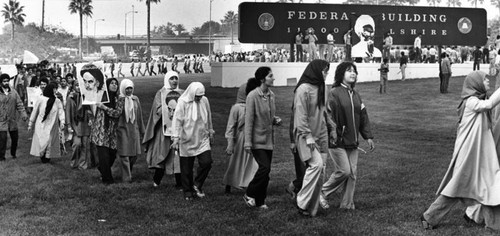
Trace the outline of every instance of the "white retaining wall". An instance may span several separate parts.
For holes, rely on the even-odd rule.
[[[222,63],[212,63],[211,82],[211,86],[218,87],[237,87],[246,82],[249,78],[254,77],[254,73],[257,68],[261,66],[268,66],[272,69],[275,79],[274,86],[294,86],[302,74],[308,63],[276,63],[226,62]],[[418,79],[423,78],[438,77],[439,71],[438,64],[420,64],[410,63],[406,69],[406,79]],[[357,63],[358,77],[358,82],[380,81],[380,74],[378,70],[381,64],[375,63]],[[472,71],[473,63],[465,63],[463,64],[452,64],[452,76],[461,76],[466,75]],[[391,63],[389,69],[389,80],[401,79],[399,67],[399,63]],[[333,84],[334,79],[335,69],[338,63],[331,63],[329,73],[326,80],[326,84]],[[489,72],[489,64],[480,64],[481,70],[487,73]]]

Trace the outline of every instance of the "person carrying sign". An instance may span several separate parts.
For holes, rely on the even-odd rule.
[[[150,169],[154,169],[155,173],[153,179],[153,186],[157,187],[165,174],[175,174],[176,188],[182,188],[181,182],[180,165],[178,152],[170,148],[172,141],[172,119],[174,114],[178,99],[184,91],[179,88],[179,76],[177,72],[173,71],[168,71],[164,78],[164,86],[156,93],[151,110],[149,119],[147,125],[143,143],[146,149],[146,160]]]

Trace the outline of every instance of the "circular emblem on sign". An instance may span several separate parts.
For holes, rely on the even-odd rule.
[[[275,21],[274,18],[271,14],[267,13],[264,13],[259,16],[258,21],[259,27],[263,30],[267,31],[272,29],[274,25]]]
[[[470,19],[466,17],[463,17],[459,19],[457,26],[459,30],[462,34],[467,34],[471,31],[472,27],[472,23]]]

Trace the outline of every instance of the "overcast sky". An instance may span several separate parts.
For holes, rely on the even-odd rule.
[[[88,28],[85,27],[85,20],[84,23],[84,35],[87,28],[89,36],[94,34],[94,25],[96,25],[96,36],[109,35],[124,34],[125,28],[125,13],[131,11],[133,4],[138,13],[134,15],[134,35],[142,35],[146,34],[147,11],[145,1],[131,0],[93,0],[93,17],[88,19]],[[209,12],[210,0],[161,0],[160,4],[151,4],[151,29],[155,26],[165,24],[169,22],[176,24],[183,24],[189,32],[194,27],[200,26],[205,22],[209,20]],[[56,25],[62,27],[75,35],[79,35],[79,19],[77,14],[70,14],[68,10],[69,0],[45,0],[45,25]],[[227,11],[238,11],[238,5],[244,0],[213,0],[212,5],[212,20],[220,22]],[[21,4],[25,6],[26,23],[34,22],[41,25],[42,5],[42,0],[18,0]],[[485,0],[485,4],[480,5],[488,11],[488,20],[498,15],[499,10],[490,5],[490,0]],[[132,31],[132,14],[128,14],[127,21],[127,35],[131,35]],[[343,2],[343,0],[326,0],[325,3],[336,4]],[[5,24],[2,19],[0,22],[0,33]],[[0,6],[3,6],[9,0],[0,0]],[[420,5],[424,6],[428,5],[426,0],[422,0]],[[468,1],[462,0],[466,7],[470,7]],[[305,3],[312,3],[316,0],[304,0]],[[104,21],[94,21],[99,19],[104,19]],[[257,2],[262,2],[262,0],[257,0]],[[276,0],[271,0],[271,2],[276,2]],[[246,1],[255,2],[251,0]]]

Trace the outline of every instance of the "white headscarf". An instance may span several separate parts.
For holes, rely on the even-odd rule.
[[[134,86],[133,82],[129,79],[123,79],[120,84],[120,96],[126,97],[125,98],[125,105],[124,110],[125,108],[125,114],[126,122],[134,123],[135,119],[135,115],[133,99],[133,92],[130,96],[126,96],[125,90],[130,87],[134,88]]]
[[[201,96],[205,94],[205,89],[202,83],[198,82],[192,82],[187,88],[183,94],[179,97],[179,99],[187,104],[192,102],[192,107],[191,111],[185,111],[189,114],[185,114],[189,117],[191,117],[192,120],[196,121],[198,116],[198,106],[200,109],[201,118],[202,118],[204,122],[206,122],[208,116],[207,107],[202,103],[203,99],[203,97],[199,104],[196,104],[195,100],[194,102],[195,96]],[[191,114],[188,113],[190,112]]]
[[[179,80],[179,74],[176,72],[171,70],[166,73],[164,77],[164,88],[168,89],[167,90],[171,89],[174,90],[178,90],[179,88],[179,84],[181,83],[178,83],[176,88],[171,88],[170,82],[169,81],[171,77],[177,77]]]
[[[374,31],[375,31],[375,23],[373,19],[370,15],[360,15],[357,19],[354,28],[355,33],[359,36],[360,39],[362,39],[362,34],[364,30],[363,27],[366,25],[371,25]]]

